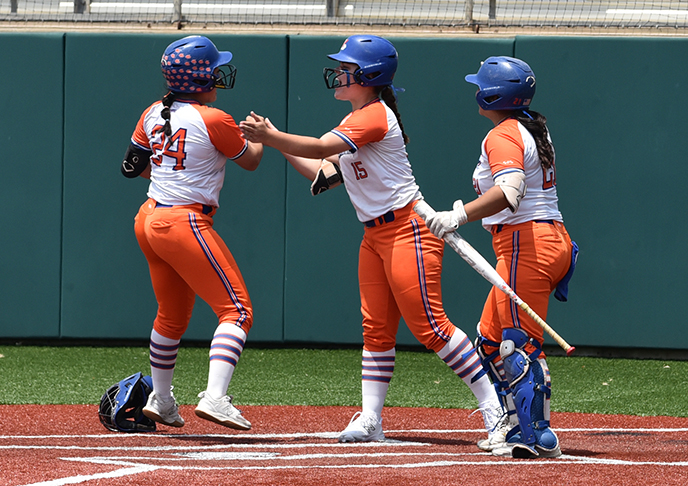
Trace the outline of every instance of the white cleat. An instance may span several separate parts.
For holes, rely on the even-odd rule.
[[[382,419],[372,415],[364,415],[360,412],[356,412],[352,418],[349,424],[344,431],[342,431],[338,439],[339,443],[356,442],[367,442],[384,441],[385,439],[381,423]]]
[[[195,410],[195,414],[200,418],[237,430],[251,430],[251,423],[242,416],[242,412],[235,407],[232,402],[233,397],[226,395],[219,399],[214,399],[205,391],[198,395],[201,399]]]
[[[489,428],[487,428],[489,424],[487,419],[485,419],[486,427],[488,431],[488,438],[478,441],[477,444],[478,448],[484,451],[492,451],[499,448],[503,448],[507,446],[506,438],[507,434],[514,426],[510,422],[507,414],[503,414],[499,420]]]
[[[174,427],[181,427],[185,424],[184,420],[179,414],[178,406],[172,394],[169,399],[164,401],[160,399],[154,389],[149,396],[146,406],[142,410],[143,414],[150,419],[161,424]]]

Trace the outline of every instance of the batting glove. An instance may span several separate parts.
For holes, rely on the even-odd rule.
[[[446,233],[452,232],[458,229],[458,227],[466,223],[468,219],[462,200],[456,200],[453,204],[453,209],[450,211],[444,211],[438,212],[426,219],[426,224],[429,229],[437,238],[442,239]]]

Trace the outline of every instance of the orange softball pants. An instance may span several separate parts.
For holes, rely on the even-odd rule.
[[[419,342],[436,353],[443,348],[453,335],[455,328],[446,315],[442,304],[441,283],[442,262],[444,242],[438,239],[429,231],[421,218],[412,210],[413,203],[394,212],[394,221],[380,223],[384,218],[377,218],[375,226],[366,228],[360,249],[358,270],[363,322],[364,350],[381,353],[395,347],[398,328],[401,316]]]
[[[546,320],[550,294],[569,269],[572,255],[572,243],[563,223],[555,221],[551,222],[530,222],[514,225],[494,225],[492,229],[494,250],[497,258],[496,270],[514,292],[540,316]],[[544,336],[544,330],[505,294],[493,286],[488,296],[480,320],[479,329],[482,336],[494,342],[502,342],[502,329],[512,327],[520,328],[542,345]],[[486,353],[491,354],[496,348],[484,345]],[[536,348],[528,343],[525,352],[533,352]],[[545,357],[543,352],[540,357]]]
[[[158,310],[154,323],[154,329],[163,336],[172,339],[180,339],[187,329],[197,295],[209,305],[218,317],[218,323],[232,322],[248,333],[252,325],[253,315],[252,305],[241,273],[230,251],[222,239],[212,227],[215,208],[196,204],[181,206],[161,207],[152,199],[148,199],[141,207],[135,219],[135,233],[139,244],[148,262],[152,284],[158,304]]]

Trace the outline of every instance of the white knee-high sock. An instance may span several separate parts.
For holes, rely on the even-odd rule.
[[[390,350],[385,352],[372,352],[363,350],[362,359],[362,415],[374,415],[380,419],[390,381],[392,377],[395,365],[395,347]]]
[[[170,398],[171,394],[172,382],[178,351],[180,340],[167,338],[152,330],[150,338],[149,352],[151,369],[151,377],[155,394],[164,401]]]
[[[211,345],[209,355],[210,359],[207,392],[213,399],[218,399],[226,395],[230,383],[235,369],[244,347],[247,335],[242,329],[233,323],[221,323],[216,330]]]
[[[457,327],[450,340],[437,354],[469,387],[479,402],[479,408],[494,407],[500,406],[497,394],[484,369],[483,369],[481,361],[474,347],[464,332]]]
[[[495,370],[499,378],[501,384],[500,388],[502,392],[507,393],[502,396],[501,401],[503,407],[508,414],[510,423],[514,425],[518,424],[515,406],[512,393],[506,378],[504,370],[503,361],[501,357],[498,355],[492,362],[492,369]]]

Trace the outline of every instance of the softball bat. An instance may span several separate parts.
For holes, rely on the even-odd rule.
[[[513,291],[498,273],[495,268],[456,231],[444,234],[444,239],[447,244],[466,261],[469,265],[489,282],[503,292],[542,328],[565,351],[568,357],[575,351],[575,347],[570,345],[550,326],[525,302]],[[422,199],[414,205],[414,210],[424,221],[435,214],[434,209]]]

